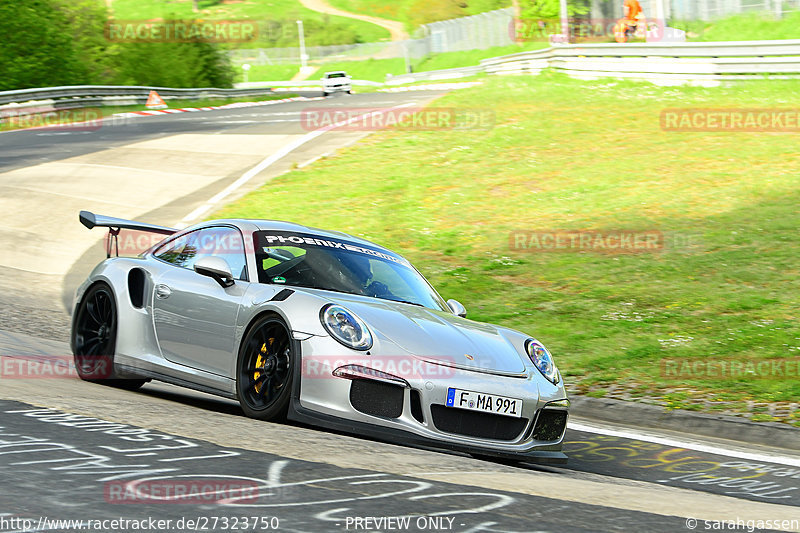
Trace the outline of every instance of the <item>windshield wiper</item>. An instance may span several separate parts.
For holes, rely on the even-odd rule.
[[[422,307],[426,307],[425,305],[415,302],[408,301],[404,300],[400,300],[388,298],[382,298],[382,299],[395,302],[408,304],[417,306]]]

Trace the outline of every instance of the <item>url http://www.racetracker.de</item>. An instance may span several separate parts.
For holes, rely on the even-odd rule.
[[[13,516],[0,516],[0,532],[15,531],[73,531],[77,530],[92,531],[251,531],[277,531],[280,527],[280,522],[278,518],[273,516],[249,516],[239,517],[217,516],[198,516],[189,518],[185,517],[177,519],[158,519],[150,517],[139,519],[116,518],[110,519],[59,519],[42,516],[35,518],[11,517]]]

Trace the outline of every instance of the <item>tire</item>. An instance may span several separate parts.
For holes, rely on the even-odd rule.
[[[294,364],[296,356],[290,331],[284,321],[276,315],[265,315],[256,320],[251,326],[240,347],[236,369],[236,384],[237,396],[243,411],[248,417],[264,420],[284,420],[287,414],[294,380]]]
[[[323,92],[323,97],[326,97],[330,94],[324,91]]]
[[[114,370],[117,326],[117,310],[113,292],[107,284],[101,282],[92,286],[83,297],[77,309],[73,327],[71,342],[76,370],[81,380],[113,386],[129,390],[136,390],[150,380],[137,378],[131,379],[121,379]]]

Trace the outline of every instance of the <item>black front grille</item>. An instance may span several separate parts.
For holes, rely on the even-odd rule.
[[[366,379],[356,379],[351,382],[350,399],[351,404],[356,410],[369,415],[390,418],[397,418],[403,413],[404,387]]]
[[[536,440],[545,441],[555,441],[561,438],[566,426],[567,420],[567,411],[550,409],[542,409],[536,421],[532,437]]]
[[[519,436],[525,428],[528,422],[527,418],[516,418],[488,413],[478,412],[432,404],[431,411],[433,423],[438,430],[445,432],[472,437],[499,440],[513,440]]]

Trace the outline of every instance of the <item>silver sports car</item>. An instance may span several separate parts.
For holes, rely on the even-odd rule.
[[[570,405],[552,356],[539,340],[511,329],[468,320],[464,307],[453,299],[445,302],[408,260],[387,249],[357,237],[285,222],[261,220],[214,220],[179,230],[81,212],[80,221],[87,227],[109,228],[108,259],[98,265],[76,292],[71,339],[77,372],[84,379],[134,389],[153,379],[236,399],[248,416],[266,420],[283,418],[386,440],[526,461],[562,463],[567,460],[561,449]],[[136,257],[110,257],[121,229],[158,233],[166,237]]]

